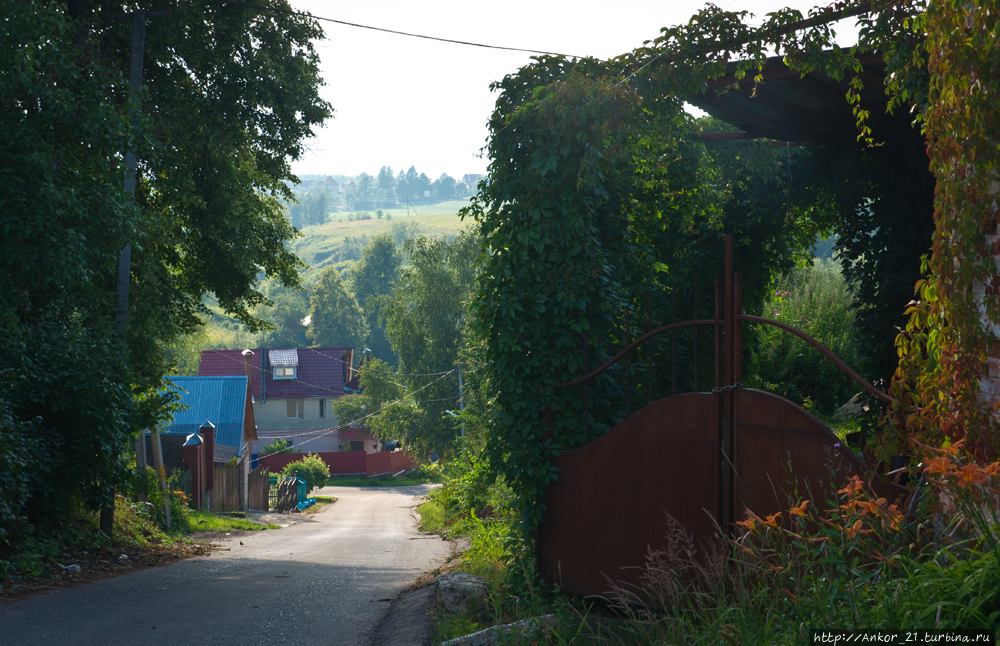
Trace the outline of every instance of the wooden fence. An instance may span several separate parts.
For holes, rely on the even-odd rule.
[[[268,511],[269,507],[269,472],[266,466],[262,465],[249,473],[248,492],[248,508],[261,511]]]
[[[215,466],[214,503],[214,507],[212,511],[219,512],[236,511],[240,510],[240,494],[239,489],[241,470],[238,464]]]

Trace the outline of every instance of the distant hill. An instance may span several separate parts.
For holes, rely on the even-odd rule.
[[[470,222],[462,222],[457,215],[459,209],[468,204],[468,199],[457,200],[413,207],[408,211],[406,207],[382,209],[383,217],[377,218],[375,209],[367,211],[370,219],[351,219],[358,214],[337,212],[331,214],[328,223],[303,228],[304,237],[293,243],[293,249],[300,259],[310,267],[302,273],[306,282],[311,282],[320,269],[358,259],[365,245],[372,236],[384,232],[392,233],[400,242],[405,237],[420,235],[437,238],[456,236],[462,229],[472,226]]]

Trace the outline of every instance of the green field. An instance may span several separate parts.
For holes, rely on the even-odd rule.
[[[349,221],[347,212],[332,213],[328,222],[321,225],[304,227],[302,237],[293,244],[294,252],[310,267],[303,274],[308,278],[318,270],[343,260],[342,256],[347,239],[361,239],[385,232],[390,234],[394,226],[405,225],[409,233],[431,237],[451,237],[470,226],[470,222],[462,222],[457,215],[459,209],[469,204],[467,199],[410,207],[408,216],[406,207],[381,210],[390,218],[375,218],[375,210],[370,210],[371,219]]]

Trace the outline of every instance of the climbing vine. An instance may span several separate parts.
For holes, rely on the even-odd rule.
[[[488,446],[491,467],[518,491],[526,537],[545,512],[538,497],[558,475],[550,462],[560,451],[584,444],[592,427],[580,423],[581,393],[552,386],[584,374],[582,344],[589,349],[593,369],[621,337],[621,311],[640,315],[644,302],[634,294],[652,284],[665,289],[668,276],[689,275],[709,246],[717,242],[736,187],[727,183],[699,137],[698,124],[683,111],[683,100],[725,74],[728,61],[739,61],[733,84],[758,83],[768,52],[779,51],[791,68],[847,80],[860,141],[876,147],[881,141],[860,101],[863,54],[880,53],[885,60],[891,109],[913,111],[915,126],[926,128],[932,169],[938,178],[935,242],[920,300],[908,313],[911,322],[898,343],[902,360],[892,389],[898,398],[881,451],[903,450],[914,434],[964,437],[983,427],[988,417],[978,386],[992,337],[980,324],[976,285],[985,285],[987,320],[997,321],[1000,283],[994,282],[987,234],[995,234],[996,210],[989,182],[996,182],[997,74],[997,7],[913,2],[849,2],[813,10],[808,16],[788,8],[768,15],[760,28],[747,26],[747,12],[728,12],[710,5],[684,25],[662,30],[662,36],[627,54],[607,61],[542,57],[494,85],[499,95],[490,123],[489,176],[463,216],[475,219],[484,245],[483,272],[474,311],[496,397]],[[832,23],[853,16],[861,23],[859,43],[849,49],[834,44]],[[611,372],[594,385],[596,410],[622,376]],[[744,254],[756,242],[743,235]]]
[[[995,457],[1000,446],[996,431],[997,371],[990,367],[990,355],[997,356],[996,332],[1000,314],[1000,281],[994,256],[1000,249],[997,240],[1000,140],[1000,104],[996,95],[1000,87],[1000,2],[942,2],[931,4],[919,22],[927,37],[922,49],[927,61],[928,93],[921,115],[928,141],[928,155],[937,180],[935,199],[936,232],[932,251],[926,263],[929,278],[917,284],[917,300],[909,307],[910,322],[897,343],[901,359],[893,389],[897,402],[887,420],[891,432],[886,434],[884,452],[911,452],[916,442],[966,440],[965,446],[981,460]]]

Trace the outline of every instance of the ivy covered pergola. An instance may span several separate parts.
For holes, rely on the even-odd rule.
[[[653,282],[668,290],[672,279],[713,270],[706,254],[726,228],[747,240],[741,261],[748,285],[764,281],[773,269],[763,257],[784,258],[830,220],[830,210],[854,203],[882,187],[881,203],[896,210],[892,218],[864,223],[864,209],[854,209],[856,236],[841,236],[841,252],[859,259],[858,275],[847,275],[869,309],[869,324],[900,335],[882,362],[896,368],[883,376],[896,402],[884,412],[875,456],[884,459],[959,439],[979,459],[997,455],[993,410],[1000,384],[1000,348],[996,344],[1000,283],[996,265],[1000,143],[1000,2],[843,2],[803,14],[788,9],[769,14],[761,27],[748,27],[745,12],[728,12],[711,5],[647,44],[612,60],[542,57],[494,85],[500,94],[490,124],[490,180],[465,213],[475,219],[486,248],[477,317],[497,401],[488,447],[493,468],[519,491],[526,532],[545,511],[535,501],[556,475],[550,467],[552,456],[584,442],[573,395],[551,387],[580,375],[582,334],[592,357],[607,355],[620,336],[621,315],[643,316],[643,302],[634,296]],[[797,194],[794,156],[832,147],[841,149],[802,177]],[[831,25],[847,16],[860,22],[859,43],[847,49],[834,44]],[[710,128],[695,122],[683,109],[688,100],[718,119]],[[783,144],[762,143],[738,152],[720,152],[712,147],[758,137]],[[552,432],[547,434],[539,417],[553,415]],[[873,244],[873,235],[888,236],[885,243]],[[614,391],[614,374],[603,387]]]

